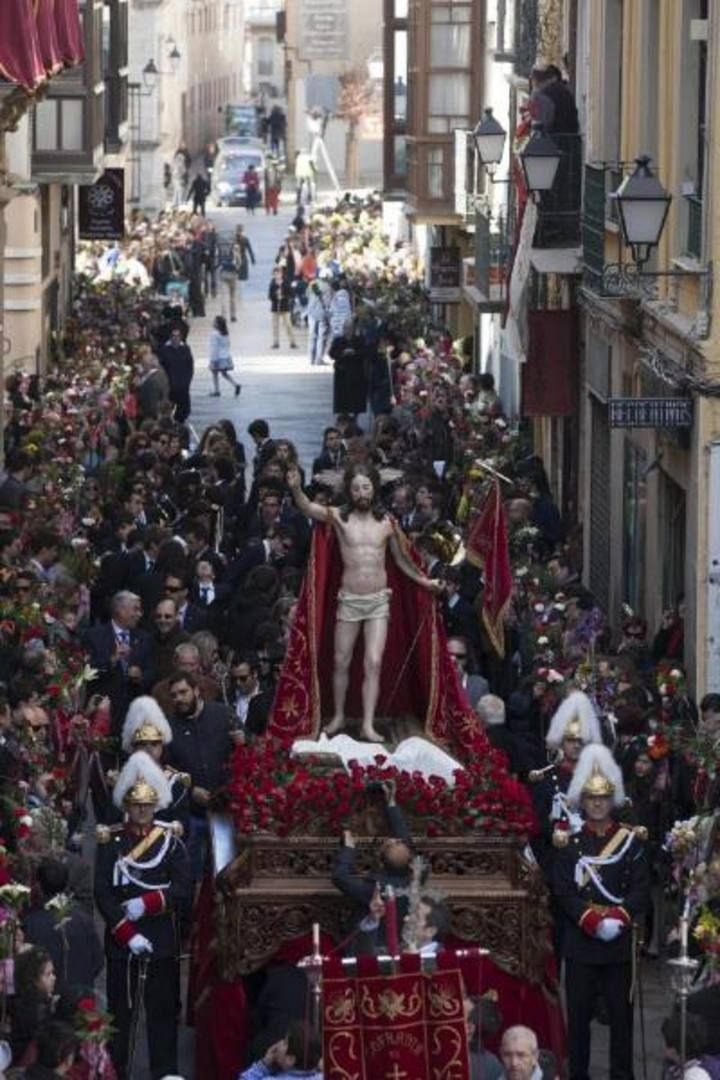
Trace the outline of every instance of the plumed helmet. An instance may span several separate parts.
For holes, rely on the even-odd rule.
[[[132,804],[151,804],[160,809],[167,807],[171,801],[171,791],[169,783],[161,769],[148,754],[138,751],[129,758],[122,769],[114,786],[113,801],[118,808],[122,809]]]
[[[590,743],[584,747],[575,768],[568,792],[568,802],[575,807],[579,806],[584,795],[612,796],[614,806],[619,807],[626,801],[621,771],[610,750],[602,744]]]
[[[561,703],[552,718],[546,738],[546,745],[553,750],[559,749],[564,738],[569,737],[579,738],[586,744],[602,742],[599,722],[595,708],[589,697],[583,691],[572,691]]]
[[[133,700],[127,712],[122,731],[122,748],[126,754],[131,754],[141,743],[162,742],[165,746],[171,741],[172,737],[171,729],[163,711],[154,698],[144,695]]]

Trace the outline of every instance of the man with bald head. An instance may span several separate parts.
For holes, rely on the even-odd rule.
[[[499,1053],[503,1068],[502,1080],[541,1080],[542,1072],[539,1062],[539,1049],[536,1034],[529,1028],[521,1025],[517,1025],[507,1029],[503,1035]]]

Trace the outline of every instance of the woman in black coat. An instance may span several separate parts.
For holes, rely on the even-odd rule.
[[[344,413],[356,416],[367,411],[368,386],[365,344],[362,338],[353,332],[350,324],[344,333],[335,338],[328,352],[334,363],[333,396],[333,410],[335,414]]]

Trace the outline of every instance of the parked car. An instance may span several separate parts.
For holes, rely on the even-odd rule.
[[[259,177],[260,185],[260,199],[262,203],[265,161],[264,153],[255,147],[246,146],[237,152],[219,154],[213,171],[212,186],[212,195],[217,206],[246,206],[246,191],[243,177],[250,164],[254,165]]]

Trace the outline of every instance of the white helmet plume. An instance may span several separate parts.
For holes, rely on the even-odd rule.
[[[552,718],[546,738],[546,745],[551,749],[555,750],[559,749],[567,733],[568,727],[575,727],[575,733],[585,744],[602,742],[599,720],[594,705],[590,699],[584,692],[577,690],[570,693],[561,703]]]
[[[163,809],[171,803],[172,797],[169,783],[162,770],[147,753],[139,751],[131,756],[123,767],[114,786],[113,793],[113,801],[118,808],[123,809],[127,797],[133,798],[133,789],[138,789],[149,797],[140,799],[136,798],[132,801],[155,801],[156,809]],[[157,797],[156,801],[150,798],[151,790]]]
[[[132,754],[136,747],[134,740],[136,733],[146,726],[155,728],[162,741],[163,745],[167,745],[172,739],[172,732],[168,721],[162,709],[155,699],[147,695],[143,695],[134,699],[130,705],[125,718],[122,731],[122,748],[127,755]]]
[[[567,795],[569,804],[574,807],[580,806],[583,795],[611,795],[614,807],[621,807],[625,801],[625,794],[621,770],[609,749],[601,744],[590,743],[583,748],[575,768]]]

